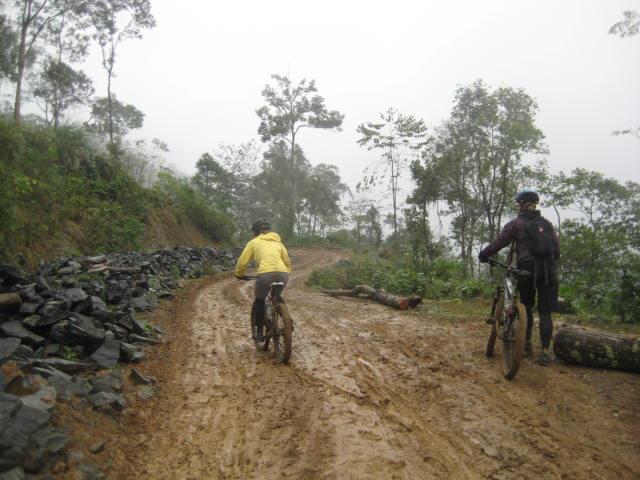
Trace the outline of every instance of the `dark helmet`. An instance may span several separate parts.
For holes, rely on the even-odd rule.
[[[271,223],[265,218],[263,218],[258,220],[252,225],[251,229],[253,233],[258,234],[263,231],[268,230],[266,231],[271,230]]]
[[[530,202],[533,203],[539,203],[539,197],[538,193],[534,190],[530,189],[524,189],[517,194],[516,199],[516,203]]]

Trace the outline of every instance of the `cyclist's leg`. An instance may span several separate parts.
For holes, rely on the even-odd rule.
[[[269,291],[270,283],[266,277],[267,274],[259,274],[257,278],[255,286],[255,296],[252,310],[256,324],[258,336],[263,336],[264,329],[265,309],[265,298]]]

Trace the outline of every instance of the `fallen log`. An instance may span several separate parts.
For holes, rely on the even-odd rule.
[[[388,293],[383,289],[374,289],[373,287],[366,285],[358,285],[351,290],[331,290],[323,289],[322,293],[332,296],[347,296],[357,298],[367,298],[378,302],[385,305],[391,306],[398,309],[403,310],[416,307],[422,300],[421,296],[414,295],[407,297],[396,296]]]
[[[561,328],[555,336],[553,349],[556,357],[566,362],[595,368],[614,369],[640,373],[640,337],[632,337],[595,331],[573,326],[566,326]]]
[[[22,303],[20,295],[16,293],[4,293],[0,295],[0,312],[6,312],[16,310],[19,308]]]

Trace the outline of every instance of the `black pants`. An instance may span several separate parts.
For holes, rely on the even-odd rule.
[[[527,341],[531,341],[533,324],[533,308],[536,303],[536,296],[540,323],[539,328],[542,347],[546,349],[549,347],[553,331],[553,325],[551,312],[557,310],[558,306],[558,289],[557,270],[553,261],[547,261],[547,264],[538,261],[537,266],[534,260],[517,265],[522,269],[530,271],[533,276],[526,278],[520,278],[518,281],[518,288],[522,304],[525,305],[527,313]]]

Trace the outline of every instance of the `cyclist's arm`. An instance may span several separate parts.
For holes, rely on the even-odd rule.
[[[289,272],[290,273],[292,269],[290,258],[286,249],[282,244],[281,255],[282,259]]]
[[[239,258],[238,259],[235,271],[235,276],[238,277],[244,276],[246,271],[247,266],[253,258],[253,246],[251,241],[248,242]]]
[[[512,242],[517,240],[517,230],[516,226],[515,221],[511,221],[506,224],[496,239],[494,240],[486,247],[481,252],[482,256],[489,258],[498,252],[503,248],[511,244]]]

